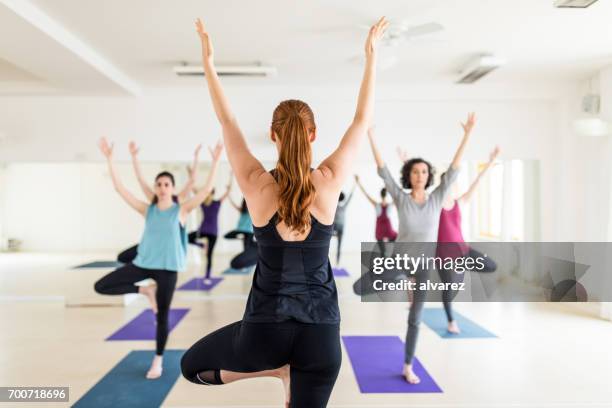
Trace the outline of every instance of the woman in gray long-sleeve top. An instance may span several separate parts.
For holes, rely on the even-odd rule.
[[[385,164],[375,144],[373,130],[369,129],[368,134],[372,150],[377,166],[379,176],[384,180],[387,190],[392,197],[397,208],[399,223],[397,242],[412,242],[416,243],[429,242],[436,243],[437,239],[439,219],[445,196],[450,192],[450,188],[458,173],[458,168],[467,142],[475,122],[475,114],[469,113],[466,123],[462,123],[464,134],[450,166],[442,178],[440,184],[429,194],[425,190],[433,184],[434,173],[433,168],[427,161],[419,158],[411,159],[404,163],[401,174],[401,188],[394,180]],[[415,291],[413,300],[410,307],[406,339],[405,360],[403,375],[409,383],[418,384],[420,380],[413,370],[412,363],[416,347],[422,311],[425,300],[426,291]],[[414,276],[418,285],[428,279],[428,270],[420,270]],[[425,248],[426,255],[435,256],[435,243]]]

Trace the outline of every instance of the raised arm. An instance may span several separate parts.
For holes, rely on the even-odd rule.
[[[187,197],[190,191],[190,190],[194,189],[194,193],[196,192],[194,188],[195,182],[197,176],[197,172],[199,159],[199,154],[202,147],[200,143],[195,149],[193,158],[191,166],[188,166],[188,179],[185,185],[181,190],[178,195],[178,199],[179,203],[183,202]]]
[[[355,175],[355,178],[356,184],[365,196],[369,202],[373,205],[376,205],[377,203],[375,199],[371,196],[370,196],[361,183],[358,175]]]
[[[475,113],[472,112],[468,114],[467,122],[461,124],[464,131],[464,134],[460,144],[451,163],[451,169],[458,169],[466,146],[476,121]]]
[[[377,48],[378,42],[389,24],[383,16],[370,30],[365,45],[366,63],[359,93],[355,115],[351,124],[345,133],[337,149],[320,164],[319,168],[325,177],[332,181],[333,186],[339,189],[350,172],[360,145],[373,118],[377,55]]]
[[[369,127],[368,130],[368,137],[372,153],[376,163],[378,169],[381,169],[385,167],[385,163],[376,144],[375,140],[374,127]]]
[[[211,192],[214,185],[214,181],[218,167],[223,147],[222,143],[218,142],[213,149],[209,149],[212,161],[211,168],[205,183],[203,187],[198,189],[198,192],[192,197],[181,204],[181,211],[180,215],[182,220],[184,220],[187,214],[199,206]]]
[[[408,152],[403,148],[399,146],[397,146],[396,149],[399,158],[402,163],[404,163],[409,160]]]
[[[485,164],[484,168],[480,171],[475,179],[472,183],[467,191],[461,196],[457,199],[462,203],[466,203],[470,200],[472,196],[479,184],[482,178],[493,164],[495,160],[499,154],[500,150],[497,145],[490,154],[488,162]]]
[[[237,211],[241,211],[241,206],[240,206],[234,202],[234,201],[230,194],[228,197],[230,203]]]
[[[154,195],[153,191],[146,181],[143,175],[141,170],[140,165],[138,158],[139,148],[134,141],[130,141],[129,146],[130,156],[131,154],[133,168],[139,184],[142,190],[146,197],[148,202],[152,202]]]
[[[235,173],[238,184],[245,195],[259,191],[268,174],[262,164],[251,154],[224,92],[214,66],[212,41],[201,20],[197,18],[196,29],[201,39],[203,66],[210,96],[218,120],[222,128],[224,142],[230,164]]]
[[[225,199],[229,197],[232,187],[233,181],[233,177],[231,174],[227,185],[226,190],[222,196],[219,199],[220,202],[224,201]]]
[[[138,199],[123,186],[116,172],[112,159],[114,144],[109,144],[106,138],[101,138],[98,144],[99,148],[106,158],[112,181],[115,189],[124,200],[134,209],[144,216],[146,213],[148,207],[147,203]]]

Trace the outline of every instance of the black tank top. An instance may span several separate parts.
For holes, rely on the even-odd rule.
[[[252,287],[249,295],[243,320],[249,322],[279,322],[291,320],[307,323],[335,324],[341,322],[337,299],[337,291],[328,255],[333,226],[321,224],[311,214],[311,229],[304,241],[284,241],[277,230],[278,217],[276,213],[266,226],[253,228],[258,247],[258,260],[253,278]]]

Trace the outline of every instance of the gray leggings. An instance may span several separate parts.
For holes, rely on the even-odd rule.
[[[414,290],[408,317],[408,324],[405,343],[405,364],[411,364],[415,353],[419,332],[419,327],[421,322],[422,312],[427,295],[427,291]],[[429,270],[422,270],[415,274],[415,281],[418,288],[420,283],[427,281],[429,274]]]

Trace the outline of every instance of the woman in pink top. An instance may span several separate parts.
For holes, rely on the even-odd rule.
[[[444,258],[455,258],[462,257],[471,258],[484,257],[484,268],[478,272],[492,272],[496,270],[497,266],[494,261],[467,245],[464,240],[461,227],[461,216],[460,205],[469,202],[482,177],[492,165],[499,153],[499,149],[497,146],[490,154],[489,160],[465,193],[455,200],[452,195],[448,195],[444,202],[440,217],[438,233],[438,238],[437,257]],[[452,314],[452,299],[456,296],[456,291],[452,290],[447,290],[442,293],[443,302],[448,322],[448,332],[455,334],[459,334],[460,330]],[[439,272],[440,277],[443,282],[462,282],[464,277],[464,273],[459,273],[452,270],[440,269]]]
[[[381,253],[384,253],[384,245],[380,244],[383,242],[392,242],[396,240],[398,235],[391,223],[391,221],[388,215],[388,208],[394,204],[387,201],[387,193],[386,188],[382,188],[380,192],[381,201],[379,202],[367,193],[364,187],[360,182],[359,176],[355,175],[356,184],[357,184],[370,203],[375,207],[376,213],[376,218],[375,237],[380,247]]]

